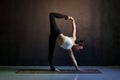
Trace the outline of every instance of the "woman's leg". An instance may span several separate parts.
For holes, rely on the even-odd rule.
[[[50,30],[49,43],[49,53],[48,57],[50,65],[51,70],[54,71],[55,70],[53,62],[53,57],[54,49],[56,44],[56,40],[58,36],[61,32],[57,26],[55,20],[55,18],[67,18],[67,16],[57,13],[50,13],[49,17],[50,19]]]
[[[50,65],[51,70],[54,71],[55,70],[53,62],[53,56],[55,45],[55,41],[54,37],[50,34],[49,39],[49,53],[48,58]]]
[[[57,26],[56,21],[55,23],[55,18],[63,18],[67,20],[68,18],[68,16],[58,13],[51,13],[49,14],[50,24],[50,29],[51,33],[57,32],[55,33],[61,33],[61,32]]]

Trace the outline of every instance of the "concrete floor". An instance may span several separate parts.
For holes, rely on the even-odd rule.
[[[0,66],[0,80],[120,80],[120,66],[78,66],[82,69],[97,69],[101,71],[103,73],[93,74],[83,74],[85,73],[81,74],[74,73],[66,74],[53,74],[49,73],[45,74],[29,73],[24,73],[26,74],[20,73],[22,74],[16,74],[16,69],[49,69],[49,67],[47,66]],[[74,69],[74,67],[72,66],[56,66],[57,68],[62,69]]]

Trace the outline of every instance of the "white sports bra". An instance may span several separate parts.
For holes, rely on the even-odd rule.
[[[65,49],[71,49],[74,44],[70,37],[65,36],[63,43],[60,47],[64,48]]]

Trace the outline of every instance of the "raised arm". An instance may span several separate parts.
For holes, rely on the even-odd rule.
[[[72,30],[72,36],[75,41],[76,39],[76,25],[75,21],[73,17],[69,16],[68,19],[72,21],[72,27],[73,25]]]

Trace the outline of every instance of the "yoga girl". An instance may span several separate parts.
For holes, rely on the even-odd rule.
[[[74,18],[70,16],[65,15],[58,13],[51,13],[49,14],[50,24],[50,28],[49,43],[49,53],[48,57],[50,65],[51,71],[60,71],[54,67],[53,61],[53,57],[54,49],[56,45],[62,47],[60,48],[65,48],[63,49],[68,50],[70,57],[75,67],[75,68],[77,71],[80,70],[76,61],[75,57],[74,57],[72,49],[79,50],[79,49],[83,49],[83,41],[81,40],[80,39],[77,43],[76,40],[76,26]],[[64,35],[59,29],[56,24],[55,19],[56,18],[60,19],[62,18],[66,20],[68,20],[72,22],[72,27],[73,25],[72,32],[72,36],[70,37]]]

